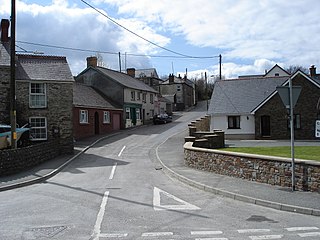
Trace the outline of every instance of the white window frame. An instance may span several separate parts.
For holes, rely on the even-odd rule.
[[[46,117],[31,117],[29,118],[30,132],[30,140],[33,141],[38,141],[47,140],[47,121]],[[35,123],[36,125],[35,127],[34,124],[32,120],[36,120],[39,119],[44,120],[44,122],[41,122]]]
[[[126,107],[126,119],[131,119],[130,107],[129,109],[129,107]]]
[[[142,95],[142,102],[146,103],[146,95],[148,94],[144,93]]]
[[[140,108],[136,108],[136,118],[137,120],[141,120],[141,113]]]
[[[46,87],[46,83],[36,82],[30,82],[29,85],[29,107],[32,108],[46,108],[47,106],[47,102]],[[34,89],[38,89],[43,90],[40,92],[34,91]],[[32,86],[34,85],[38,86],[36,87]],[[40,86],[42,87],[39,87]]]
[[[87,124],[88,122],[88,110],[80,110],[79,113],[79,123],[82,124]]]
[[[104,111],[103,119],[103,123],[107,124],[111,123],[110,112],[111,111]]]
[[[152,93],[150,93],[150,103],[153,104],[154,102],[154,97]]]
[[[137,100],[141,100],[141,92],[138,92],[137,95]]]
[[[135,91],[131,91],[131,100],[134,101],[135,101]]]

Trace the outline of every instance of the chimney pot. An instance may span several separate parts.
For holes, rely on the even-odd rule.
[[[97,57],[93,56],[92,57],[88,57],[86,58],[87,62],[87,67],[91,67],[89,66],[93,67],[97,67]]]
[[[1,42],[8,42],[9,40],[9,36],[8,36],[10,21],[7,19],[2,19],[1,22]]]
[[[315,65],[311,65],[310,69],[309,67],[310,72],[310,76],[312,77],[316,77],[316,69]]]
[[[135,78],[135,68],[127,68],[127,75],[131,76],[131,77]]]

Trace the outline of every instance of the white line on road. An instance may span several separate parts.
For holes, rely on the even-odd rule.
[[[216,235],[224,233],[221,231],[191,231],[191,235]]]
[[[284,236],[282,235],[263,235],[261,236],[250,236],[248,237],[252,240],[257,240],[272,239],[280,239]]]
[[[109,178],[109,180],[112,180],[114,176],[117,165],[117,163],[115,163],[111,171]]]
[[[297,234],[301,237],[309,237],[320,236],[320,232],[310,232],[308,233],[303,233]]]
[[[293,227],[289,228],[286,228],[287,231],[304,231],[313,230],[317,230],[320,228],[316,227]]]
[[[127,146],[123,146],[123,147],[119,153],[118,156],[119,158],[121,156],[126,147]]]
[[[172,236],[173,234],[173,232],[145,232],[147,233],[143,233],[142,236],[143,237],[153,237],[168,236]]]
[[[228,240],[228,238],[197,238],[194,240]]]
[[[269,232],[272,230],[268,229],[240,229],[242,230],[238,230],[237,229],[238,233],[258,233],[265,232]]]
[[[104,238],[118,238],[127,237],[128,235],[128,233],[102,233],[98,236]]]
[[[93,235],[92,233],[93,240],[99,240],[99,238],[101,231],[101,226],[104,215],[107,202],[109,194],[109,191],[106,191],[104,194],[104,196],[101,203],[99,212],[97,216],[96,222],[94,228]]]

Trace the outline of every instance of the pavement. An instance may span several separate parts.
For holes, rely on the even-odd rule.
[[[320,193],[312,192],[291,191],[291,188],[287,188],[254,182],[198,170],[188,167],[184,165],[184,158],[183,145],[187,130],[172,136],[158,146],[155,153],[158,160],[158,164],[165,173],[180,180],[185,183],[200,189],[222,196],[245,202],[279,210],[316,216],[320,216]],[[108,135],[91,137],[80,141],[75,142],[75,149],[73,155],[64,155],[46,162],[26,171],[13,175],[0,177],[0,192],[26,186],[45,181],[58,173],[65,167],[88,149],[100,141],[118,134],[116,133]],[[251,141],[252,145],[262,144],[266,144],[265,142]],[[229,142],[230,145],[244,144],[243,142]],[[288,144],[284,142],[280,144]]]

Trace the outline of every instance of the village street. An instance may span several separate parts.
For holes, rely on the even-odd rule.
[[[0,240],[59,239],[77,240],[102,239],[214,239],[232,240],[285,239],[291,240],[304,239],[319,239],[320,222],[318,217],[280,211],[234,200],[196,189],[168,176],[162,171],[158,160],[159,152],[164,150],[158,147],[169,138],[185,130],[188,122],[206,114],[205,110],[201,109],[194,110],[177,115],[172,123],[161,125],[151,125],[123,131],[119,134],[99,142],[81,155],[54,177],[42,183],[6,191],[0,193]],[[172,144],[171,148],[176,148],[178,144]]]

